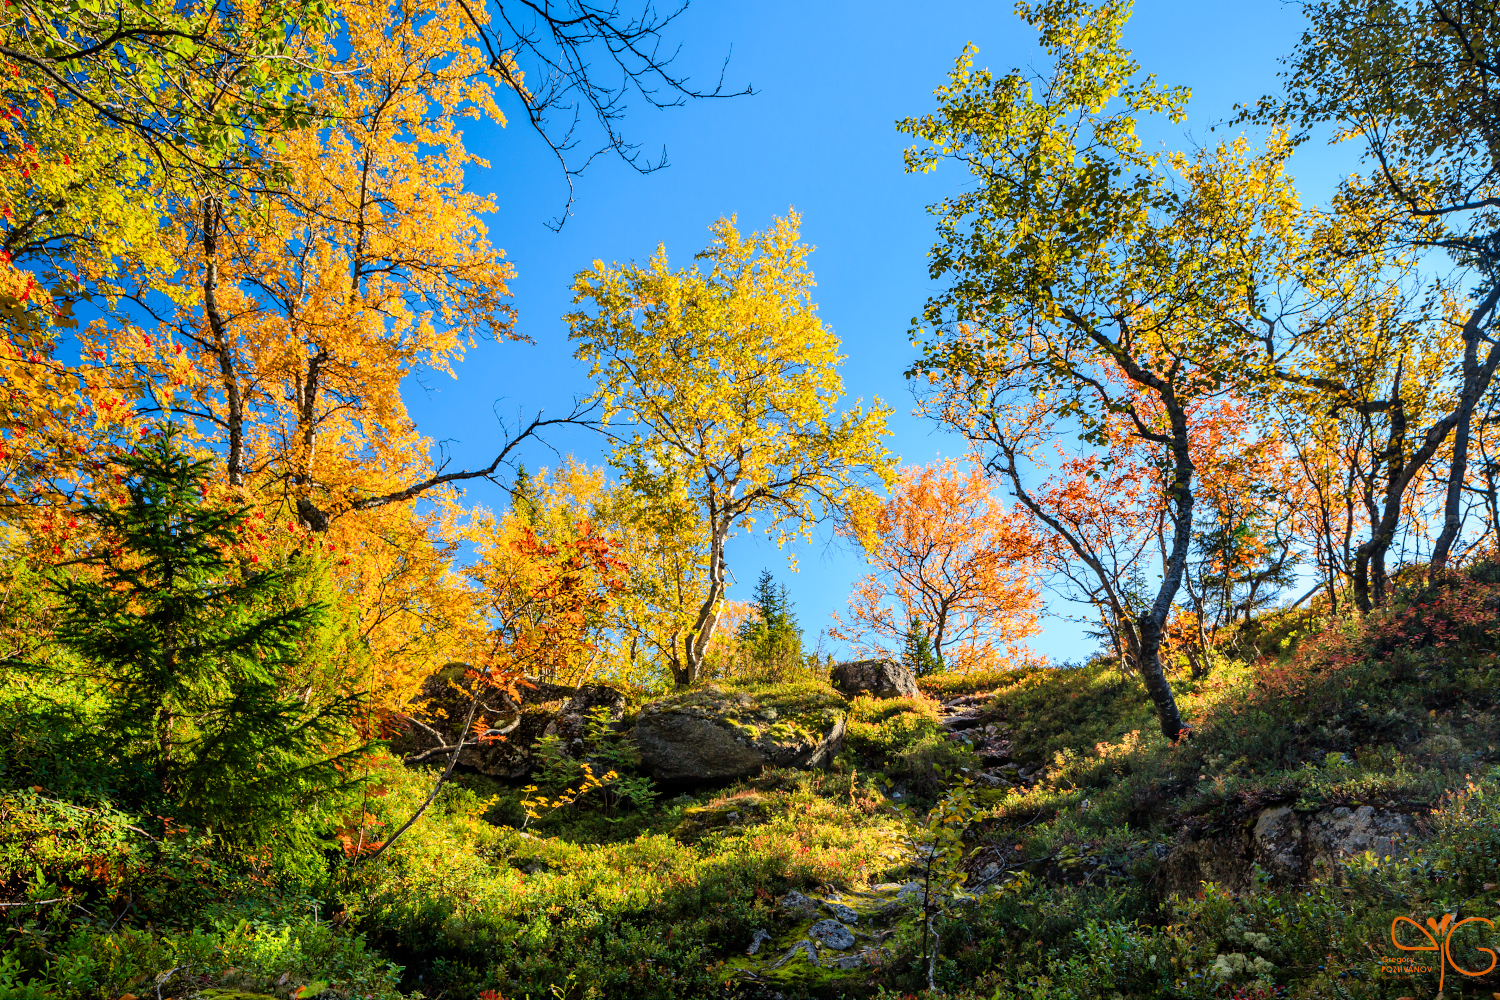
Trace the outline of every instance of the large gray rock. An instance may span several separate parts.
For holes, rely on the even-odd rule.
[[[1403,856],[1409,849],[1408,842],[1423,835],[1422,821],[1404,813],[1363,805],[1356,808],[1329,807],[1308,814],[1284,805],[1263,809],[1235,835],[1183,841],[1164,859],[1163,877],[1166,890],[1195,894],[1206,880],[1239,892],[1250,887],[1254,866],[1259,865],[1278,885],[1306,882],[1318,866],[1326,866],[1370,850],[1381,856]]]
[[[826,919],[813,923],[808,932],[809,936],[816,939],[828,947],[837,950],[846,950],[854,945],[855,939],[849,929],[837,920]]]
[[[606,708],[608,720],[612,723],[621,721],[626,705],[626,698],[621,692],[604,685],[591,684],[580,686],[568,701],[563,705],[556,718],[544,731],[544,735],[558,735],[568,742],[581,739],[587,734],[590,715],[598,708]]]
[[[1352,809],[1343,806],[1324,809],[1312,814],[1300,814],[1285,805],[1261,811],[1252,830],[1252,855],[1268,870],[1290,881],[1304,879],[1312,866],[1372,851],[1378,856],[1400,855],[1399,843],[1417,832],[1413,819],[1407,814],[1376,809],[1368,804]]]
[[[643,706],[632,734],[643,764],[658,782],[678,786],[725,781],[755,775],[767,766],[806,768],[826,767],[842,747],[845,725],[845,704],[830,691],[800,691],[793,694],[728,692],[713,686],[680,694]]]
[[[847,696],[852,697],[863,694],[869,694],[878,698],[917,697],[919,692],[914,673],[904,665],[892,659],[885,658],[843,662],[834,666],[830,674],[833,685]]]

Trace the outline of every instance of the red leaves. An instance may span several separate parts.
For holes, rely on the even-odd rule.
[[[380,849],[385,841],[372,840],[373,831],[385,825],[369,812],[364,812],[344,818],[345,825],[337,828],[333,831],[346,857],[357,857],[372,853]],[[372,786],[367,792],[374,795],[373,788],[378,786]],[[385,789],[381,788],[379,794],[385,794]]]

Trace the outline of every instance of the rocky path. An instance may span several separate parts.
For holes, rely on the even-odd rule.
[[[920,906],[924,891],[921,881],[875,884],[864,890],[812,895],[791,891],[777,901],[779,930],[757,929],[742,959],[737,960],[741,981],[770,988],[813,977],[840,977],[880,966],[890,955],[884,941],[895,933],[900,919],[912,920],[913,902]],[[960,697],[939,705],[940,723],[947,739],[966,744],[980,758],[982,769],[971,774],[980,785],[995,788],[1029,787],[1036,779],[1033,772],[1013,761],[1009,730],[988,706],[988,695]],[[985,858],[969,876],[966,892],[980,894],[994,886],[1014,865]],[[923,862],[922,846],[909,840],[904,844],[914,872]]]
[[[972,775],[977,782],[992,788],[1028,787],[1035,782],[1035,772],[1014,762],[1009,731],[997,715],[986,707],[990,697],[987,693],[957,698],[940,704],[940,724],[946,732],[946,739],[964,743],[980,758],[983,769]]]

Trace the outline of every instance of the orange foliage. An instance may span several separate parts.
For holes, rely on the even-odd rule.
[[[1158,571],[1172,532],[1161,456],[1154,446],[1141,440],[1122,416],[1102,421],[1095,449],[1084,453],[1059,451],[1053,474],[1030,494],[1039,509],[1033,517],[1044,570],[1069,586],[1073,596],[1095,607],[1106,634],[1120,653],[1132,657],[1138,640],[1136,620],[1146,612],[1150,594],[1135,583]],[[1213,643],[1214,632],[1232,617],[1259,574],[1277,557],[1276,543],[1287,541],[1297,483],[1278,436],[1258,421],[1247,402],[1230,397],[1204,401],[1189,408],[1190,449],[1195,475],[1195,531],[1210,531],[1222,525],[1225,542],[1199,546],[1198,557],[1190,561],[1180,602],[1163,626],[1166,646],[1187,656],[1195,674],[1207,668],[1202,656]],[[1149,417],[1156,413],[1149,396],[1137,393],[1137,406]],[[1050,518],[1064,531],[1046,530],[1038,522]]]
[[[403,494],[435,474],[429,446],[407,411],[402,390],[416,371],[447,373],[480,338],[514,339],[508,284],[514,272],[482,222],[495,201],[466,185],[465,171],[486,165],[465,148],[461,125],[466,117],[504,123],[471,15],[454,0],[415,5],[395,0],[337,0],[339,35],[317,39],[328,64],[306,84],[308,102],[328,113],[306,128],[277,131],[273,156],[292,183],[257,195],[207,191],[183,203],[162,238],[180,267],[175,285],[159,289],[172,303],[154,330],[100,322],[84,346],[137,391],[115,393],[122,411],[147,403],[191,424],[223,459],[227,478],[240,498],[278,520],[294,519],[318,531],[339,552],[332,569],[354,605],[384,703],[400,705],[434,666],[458,657],[482,626],[464,580],[453,568],[462,517],[453,488]]]
[[[492,686],[514,683],[512,679],[528,675],[552,682],[579,683],[592,671],[597,658],[611,600],[624,588],[624,569],[617,541],[601,534],[590,522],[580,521],[567,536],[550,543],[539,538],[533,526],[512,514],[499,519],[483,512],[478,519],[477,563],[465,571],[487,616],[489,629],[471,661],[481,664],[473,677]]]
[[[976,467],[963,473],[952,459],[933,466],[904,468],[895,494],[874,514],[871,560],[877,571],[858,583],[850,600],[849,624],[836,614],[831,636],[853,644],[866,655],[899,652],[913,619],[919,619],[931,637],[933,649],[943,667],[963,671],[1003,656],[1025,656],[1022,640],[1038,632],[1039,595],[1032,582],[1038,543],[1026,516],[1006,510],[992,494],[991,485]]]

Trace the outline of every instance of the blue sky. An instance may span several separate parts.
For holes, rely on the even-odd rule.
[[[743,227],[758,228],[793,205],[803,216],[803,237],[818,248],[812,258],[820,316],[843,338],[846,388],[852,397],[879,397],[894,408],[892,449],[908,464],[962,453],[962,443],[909,413],[914,403],[902,374],[914,354],[907,335],[911,318],[934,289],[924,266],[934,227],[924,208],[965,179],[954,169],[920,177],[904,175],[895,119],[925,112],[965,42],[978,44],[976,63],[1000,72],[1038,60],[1035,35],[1005,3],[782,2],[708,4],[700,0],[678,21],[679,67],[707,86],[733,49],[725,81],[733,88],[753,83],[758,94],[657,111],[635,98],[624,128],[649,154],[666,150],[670,166],[644,177],[614,159],[597,160],[576,182],[576,202],[561,233],[546,228],[566,202],[566,181],[545,147],[523,124],[471,128],[468,145],[493,165],[469,176],[474,188],[495,193],[499,210],[490,220],[491,238],[506,249],[518,272],[513,288],[520,327],[535,344],[481,344],[460,367],[456,379],[433,375],[407,394],[413,415],[425,434],[443,443],[456,464],[486,464],[498,434],[494,413],[565,409],[573,396],[589,391],[586,372],[572,360],[565,323],[570,277],[593,261],[644,259],[661,243],[683,265],[708,241],[707,226],[718,216],[737,213]],[[1148,71],[1194,91],[1186,126],[1152,138],[1175,145],[1211,142],[1210,128],[1242,103],[1276,88],[1277,57],[1290,50],[1301,31],[1300,10],[1284,4],[1138,0],[1125,40]],[[730,596],[745,598],[763,567],[787,584],[810,643],[845,604],[852,582],[865,572],[862,556],[827,542],[800,548],[795,574],[772,543],[742,536],[731,543],[730,567],[739,584]],[[1071,623],[1053,619],[1033,647],[1057,660],[1084,658],[1095,648]],[[561,450],[598,462],[598,441],[577,435],[555,439]],[[485,484],[468,490],[469,501],[503,507],[501,491]],[[535,450],[526,457],[532,469],[556,460]],[[1312,166],[1328,169],[1327,157],[1314,153]]]

